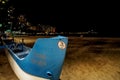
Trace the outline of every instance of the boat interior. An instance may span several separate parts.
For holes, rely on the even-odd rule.
[[[11,51],[14,55],[19,56],[17,57],[21,59],[24,58],[28,55],[31,50],[31,48],[30,47],[26,47],[23,43],[17,43],[12,40],[4,40],[4,41],[7,45],[7,46]]]

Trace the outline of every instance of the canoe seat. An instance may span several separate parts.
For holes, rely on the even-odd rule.
[[[21,50],[17,48],[18,49],[14,49],[13,52],[16,53],[24,51],[22,50]]]
[[[23,44],[19,43],[21,44],[19,44],[14,43],[10,45],[10,49],[15,53],[22,52],[23,50]]]

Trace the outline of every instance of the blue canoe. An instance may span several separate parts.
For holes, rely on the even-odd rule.
[[[10,64],[13,70],[17,76],[20,80],[59,80],[60,78],[60,76],[66,53],[68,42],[68,38],[64,36],[54,36],[56,37],[46,38],[38,38],[35,42],[32,48],[28,47],[22,43],[16,43],[12,40],[3,40],[3,43],[5,46],[6,47],[5,50],[7,56]]]

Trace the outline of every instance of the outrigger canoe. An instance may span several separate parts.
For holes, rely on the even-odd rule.
[[[64,36],[54,36],[56,37],[44,38],[40,38],[36,39],[36,40],[32,48],[28,47],[21,42],[22,43],[17,43],[12,39],[3,39],[3,43],[5,47],[5,51],[8,58],[10,64],[13,70],[17,76],[20,80],[59,80],[60,78],[61,73],[63,64],[64,62],[65,57],[68,43],[68,38]]]

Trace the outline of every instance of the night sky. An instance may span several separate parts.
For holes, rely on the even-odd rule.
[[[63,2],[57,1],[52,2],[48,1],[47,2],[43,2],[39,0],[11,0],[10,3],[11,4],[16,8],[16,13],[19,14],[25,14],[27,18],[31,23],[38,24],[38,23],[42,24],[46,24],[56,26],[59,31],[64,31],[73,32],[80,31],[87,31],[91,28],[94,28],[94,30],[102,33],[105,34],[112,35],[110,34],[120,35],[119,26],[120,28],[120,22],[119,18],[120,18],[118,7],[119,7],[118,5],[111,2],[112,3],[106,2],[102,3],[98,2]]]

